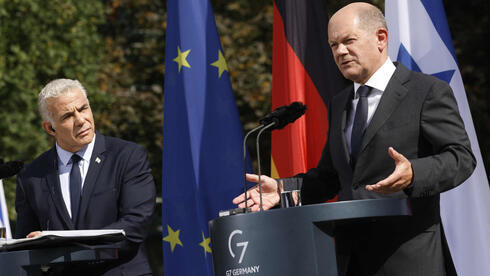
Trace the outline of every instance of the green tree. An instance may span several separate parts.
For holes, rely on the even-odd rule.
[[[108,11],[105,23],[100,27],[100,32],[104,39],[105,53],[103,61],[104,68],[100,76],[100,87],[111,96],[111,101],[98,115],[97,126],[104,134],[123,138],[143,145],[148,150],[153,174],[159,191],[161,180],[162,131],[163,115],[164,43],[165,39],[164,18],[164,1],[158,0],[108,0],[104,2]]]

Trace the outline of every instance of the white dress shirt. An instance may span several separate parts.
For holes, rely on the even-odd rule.
[[[368,102],[368,107],[367,122],[366,126],[368,126],[376,110],[382,95],[386,88],[389,81],[396,70],[395,66],[389,57],[388,57],[384,64],[378,69],[364,85],[371,87],[372,89],[370,93],[367,98]],[[345,135],[347,142],[350,154],[351,150],[351,139],[353,124],[354,119],[357,105],[359,98],[357,91],[361,84],[354,82],[354,95],[353,99],[351,103],[351,107],[350,111],[348,115],[346,127],[345,131]]]
[[[67,210],[71,218],[71,211],[70,188],[70,173],[72,166],[71,156],[74,154],[63,149],[56,142],[56,148],[58,156],[58,169],[59,177],[63,199],[65,203]],[[82,192],[83,190],[84,181],[88,171],[91,156],[93,151],[95,140],[95,133],[94,137],[91,143],[82,148],[80,151],[76,152],[82,159],[78,163],[82,179]]]

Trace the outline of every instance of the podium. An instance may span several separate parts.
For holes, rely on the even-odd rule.
[[[234,276],[239,275],[279,275],[283,276],[310,275],[337,275],[337,268],[333,230],[337,224],[346,224],[372,220],[395,219],[411,214],[407,199],[368,199],[309,205],[298,207],[271,210],[260,212],[240,214],[214,219],[209,222],[213,255],[214,275]]]
[[[58,247],[39,249],[0,252],[0,275],[26,275],[33,276],[42,275],[43,270],[55,266],[62,266],[73,262],[82,263],[94,263],[109,260],[114,260],[118,258],[118,247],[109,245],[105,245],[103,246],[93,246],[89,248],[82,246],[78,246]]]

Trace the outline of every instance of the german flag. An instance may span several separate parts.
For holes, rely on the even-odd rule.
[[[325,0],[274,0],[273,47],[273,78],[272,105],[273,109],[297,101],[304,103],[308,109],[305,115],[292,124],[281,130],[272,132],[271,163],[271,177],[286,177],[305,172],[309,169],[316,166],[319,160],[326,141],[328,128],[328,103],[334,94],[342,90],[346,83],[335,64],[332,55],[328,42],[328,35],[327,31],[328,19],[326,4]]]

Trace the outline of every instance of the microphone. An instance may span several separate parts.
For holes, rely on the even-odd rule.
[[[257,160],[258,172],[258,176],[259,194],[260,202],[259,206],[261,211],[263,211],[263,203],[261,181],[261,170],[260,147],[260,137],[264,131],[269,130],[282,129],[287,125],[293,122],[305,114],[307,108],[303,103],[299,102],[294,102],[287,106],[281,106],[277,108],[271,113],[263,117],[259,121],[260,125],[248,133],[247,132],[246,138],[251,133],[260,130],[257,135],[256,142]],[[245,184],[245,200],[247,197],[246,181]],[[247,201],[245,201],[245,208],[247,213]],[[244,161],[245,159],[245,144],[244,146]]]
[[[260,150],[259,143],[261,134],[266,130],[282,129],[288,124],[293,122],[303,115],[307,109],[303,103],[299,102],[294,102],[287,106],[282,106],[277,108],[271,113],[263,117],[259,121],[260,125],[248,132],[243,139],[243,164],[244,172],[246,172],[246,142],[250,134],[260,130],[257,136],[256,145],[257,150],[258,172],[258,177],[260,201],[260,210],[263,210],[262,203],[262,188],[260,184],[261,178],[261,171]],[[247,198],[247,183],[245,173],[244,175],[244,186],[245,208],[237,208],[229,210],[220,211],[219,216],[226,216],[241,213],[246,213],[250,211]]]
[[[261,118],[259,121],[262,126],[268,125],[272,123],[276,123],[268,129],[272,130],[284,128],[288,124],[293,122],[304,114],[305,114],[307,108],[303,103],[299,102],[294,102],[287,106],[281,106],[277,108],[271,113]]]
[[[248,193],[246,176],[247,164],[246,160],[247,154],[246,142],[251,134],[263,128],[264,127],[263,125],[259,125],[245,134],[242,145],[243,147],[243,167],[244,175],[243,173],[244,185],[244,186],[245,208],[238,208],[227,210],[222,210],[218,213],[220,217],[225,216],[236,215],[234,214],[245,213],[250,212],[251,209],[248,206],[247,193]]]
[[[263,211],[262,189],[260,184],[261,182],[261,172],[260,149],[259,145],[260,139],[261,134],[267,129],[271,130],[280,129],[293,122],[299,118],[304,115],[307,109],[303,103],[299,102],[294,102],[288,106],[282,106],[277,108],[271,113],[258,120],[263,127],[258,134],[256,143],[257,151],[258,175],[259,190],[260,206],[260,210]]]
[[[258,172],[258,177],[259,193],[260,205],[259,203],[260,211],[263,211],[263,200],[262,196],[261,177],[261,167],[260,152],[260,148],[259,144],[260,140],[260,137],[263,132],[268,129],[272,129],[275,125],[276,123],[274,122],[272,122],[262,128],[259,132],[257,136],[256,143],[257,156]]]
[[[4,164],[3,159],[0,158],[0,179],[7,178],[11,176],[15,175],[22,169],[24,165],[22,161],[12,161],[5,163]]]
[[[244,187],[245,205],[244,212],[246,213],[251,210],[248,207],[247,201],[248,203],[247,196],[247,183],[245,173],[246,175],[246,142],[250,134],[251,134],[259,130],[264,127],[263,125],[259,125],[250,131],[246,134],[243,140],[243,159],[244,179]]]

